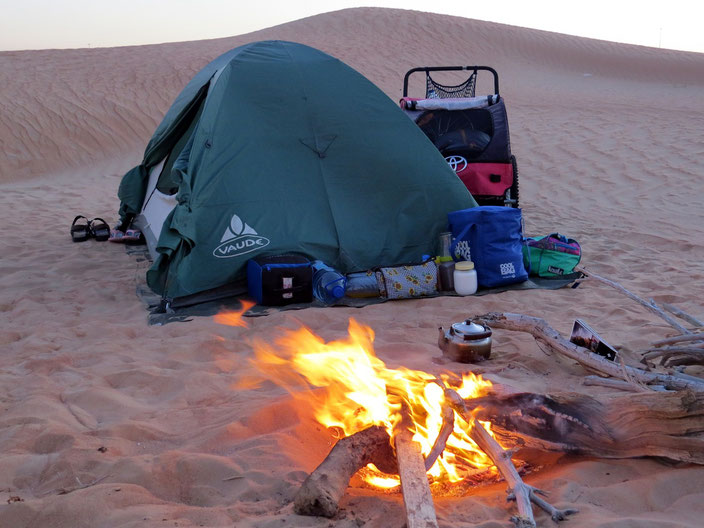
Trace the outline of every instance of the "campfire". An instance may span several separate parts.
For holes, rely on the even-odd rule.
[[[266,376],[289,390],[294,398],[304,400],[312,405],[318,422],[342,437],[348,437],[373,426],[381,426],[393,439],[407,411],[412,441],[419,444],[421,453],[427,460],[443,428],[444,387],[452,387],[463,399],[481,396],[492,383],[470,373],[455,381],[444,375],[439,379],[429,373],[404,368],[392,369],[376,356],[373,349],[374,331],[351,318],[349,325],[349,335],[346,339],[326,342],[307,328],[287,332],[272,344],[261,341],[254,343],[255,359],[252,363]],[[468,435],[469,425],[461,419],[455,419],[442,455],[438,456],[428,471],[431,481],[440,483],[461,481],[468,476],[492,467],[492,462]],[[372,466],[364,473],[363,478],[369,485],[386,488],[400,485],[399,478],[381,474]]]
[[[338,504],[355,472],[370,488],[385,489],[400,487],[404,497],[409,527],[437,525],[431,495],[470,478],[473,482],[496,479],[497,471],[501,473],[519,496],[519,510],[531,524],[530,487],[520,492],[522,482],[507,453],[492,435],[490,421],[478,420],[464,403],[485,396],[492,386],[491,382],[470,372],[460,376],[445,374],[438,376],[426,372],[404,368],[390,368],[374,354],[374,330],[350,318],[347,338],[327,342],[306,327],[286,331],[272,342],[259,339],[252,342],[254,353],[252,364],[266,378],[285,388],[293,398],[311,406],[317,421],[340,438],[328,456],[304,483],[295,500],[295,511],[300,514],[332,517],[338,512]],[[241,312],[230,312],[216,317],[219,323],[242,326]]]

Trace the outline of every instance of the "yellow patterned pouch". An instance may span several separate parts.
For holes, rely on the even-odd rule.
[[[437,289],[437,268],[434,260],[429,260],[422,264],[380,268],[376,273],[377,280],[381,294],[389,299],[412,298],[420,297],[435,294]]]

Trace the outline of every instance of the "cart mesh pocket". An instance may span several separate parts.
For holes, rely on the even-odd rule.
[[[428,72],[426,72],[426,98],[469,98],[475,96],[476,72],[473,72],[467,80],[460,84],[455,86],[443,85],[433,80]]]

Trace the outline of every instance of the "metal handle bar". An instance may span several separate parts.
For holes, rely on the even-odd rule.
[[[479,70],[492,72],[494,79],[494,93],[499,95],[499,84],[498,73],[493,68],[486,66],[440,66],[436,67],[419,67],[411,69],[405,74],[403,88],[403,97],[407,97],[408,93],[408,82],[410,75],[416,72],[451,71],[466,70],[472,70],[476,74]]]

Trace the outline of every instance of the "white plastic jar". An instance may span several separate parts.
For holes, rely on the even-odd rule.
[[[474,263],[471,261],[461,261],[455,263],[455,268],[453,274],[455,292],[460,295],[464,296],[476,293],[478,287],[476,270],[474,268]]]

